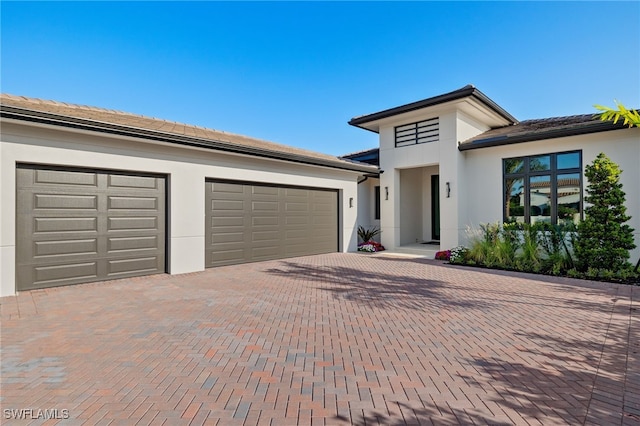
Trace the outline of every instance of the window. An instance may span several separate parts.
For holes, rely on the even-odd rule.
[[[544,222],[556,224],[571,223],[578,223],[582,216],[582,190],[581,151],[568,152],[522,157],[503,159],[504,191],[504,209],[503,213],[505,222],[514,222],[529,223]]]
[[[399,147],[411,145],[438,141],[439,135],[439,119],[436,117],[427,120],[395,127],[395,146]]]
[[[375,186],[374,190],[375,208],[375,215],[374,219],[379,220],[380,218],[380,186]]]

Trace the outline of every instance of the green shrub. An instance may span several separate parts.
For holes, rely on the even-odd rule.
[[[499,235],[499,224],[487,224],[485,225],[480,225],[480,235],[474,236],[471,242],[471,247],[469,248],[468,257],[478,264],[489,266],[494,266],[495,262],[495,258],[494,247]]]
[[[547,223],[526,224],[512,222],[501,224],[496,223],[480,225],[479,229],[468,230],[470,237],[470,248],[456,247],[450,251],[450,263],[483,266],[491,268],[505,269],[575,278],[631,283],[640,281],[640,274],[634,272],[632,265],[628,263],[617,269],[590,266],[585,270],[578,269],[574,261],[574,244],[577,227],[572,223],[555,225]]]
[[[523,238],[520,252],[516,259],[516,264],[519,270],[527,272],[540,272],[542,264],[541,256],[541,252],[538,227],[534,225],[523,224]]]
[[[381,233],[380,229],[376,227],[368,228],[364,228],[363,226],[359,226],[357,231],[358,235],[358,236],[362,241],[363,243],[371,241],[375,237]]]
[[[584,273],[583,273],[574,268],[567,270],[567,276],[571,278],[584,278]]]
[[[541,264],[542,272],[554,275],[563,275],[570,269],[574,267],[574,265],[568,241],[570,241],[575,230],[573,223],[557,225],[546,223],[536,224],[539,230],[538,233],[540,245],[543,253],[542,266]]]

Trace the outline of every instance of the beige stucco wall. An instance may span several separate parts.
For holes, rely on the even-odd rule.
[[[582,149],[583,173],[586,165],[591,163],[599,153],[603,152],[623,169],[621,180],[626,196],[627,214],[633,217],[628,224],[635,229],[635,244],[640,246],[640,128],[634,128],[567,137],[466,151],[462,154],[465,158],[466,180],[468,211],[467,225],[474,226],[485,223],[502,221],[502,159],[513,157],[552,153]],[[631,261],[635,263],[640,257],[640,248],[636,248],[631,254]],[[588,184],[585,177],[583,191]]]
[[[52,164],[62,166],[96,168],[166,174],[168,178],[168,244],[167,251],[169,270],[171,274],[199,271],[204,269],[204,241],[205,177],[335,189],[339,191],[339,238],[341,251],[354,251],[357,247],[356,225],[358,198],[358,173],[329,168],[238,155],[234,155],[157,143],[133,138],[111,137],[90,132],[65,130],[44,126],[27,125],[3,120],[0,147],[0,274],[0,296],[15,294],[15,233],[16,163]],[[354,207],[349,209],[348,198],[354,198]]]

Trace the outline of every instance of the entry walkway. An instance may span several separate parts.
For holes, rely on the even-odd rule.
[[[2,424],[28,424],[13,418],[56,414],[62,424],[270,425],[517,424],[638,424],[640,420],[640,287],[635,287],[447,266],[437,261],[364,254],[332,254],[211,269],[204,272],[175,276],[163,275],[28,292],[1,299],[1,392]],[[43,424],[42,416],[31,424]]]

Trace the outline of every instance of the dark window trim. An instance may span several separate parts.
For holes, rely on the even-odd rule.
[[[525,202],[524,209],[524,223],[531,224],[531,199],[530,178],[537,176],[550,176],[550,198],[551,202],[550,211],[551,224],[558,224],[557,207],[557,175],[562,174],[578,173],[579,177],[580,195],[579,202],[580,220],[584,220],[583,193],[582,150],[571,150],[551,153],[546,153],[512,157],[502,159],[502,201],[503,223],[511,220],[507,216],[506,199],[506,180],[522,178],[524,185],[523,189]],[[576,153],[579,155],[579,166],[574,168],[569,168],[557,169],[557,155]],[[529,171],[530,159],[542,156],[550,156],[550,169],[541,171]],[[524,163],[522,172],[514,173],[506,173],[506,160],[522,158]]]
[[[375,186],[374,191],[374,219],[376,220],[380,220],[381,201],[380,192],[380,186]]]

